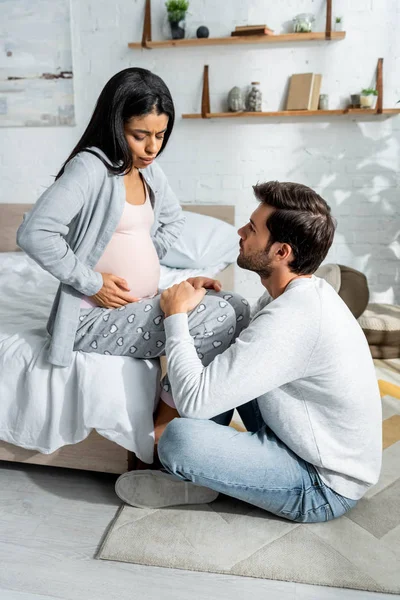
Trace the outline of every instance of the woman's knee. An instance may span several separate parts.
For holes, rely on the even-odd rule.
[[[203,323],[214,331],[221,332],[229,330],[236,322],[236,314],[232,305],[221,297],[217,295],[212,295],[206,294],[203,301],[200,304],[197,309],[197,317],[201,317]]]
[[[239,294],[235,292],[229,292],[224,294],[224,298],[228,300],[235,312],[236,316],[236,320],[239,322],[241,321],[247,325],[248,325],[250,318],[250,307],[248,301],[243,297]]]
[[[250,306],[247,300],[237,293],[232,291],[223,291],[216,293],[222,302],[227,302],[234,311],[235,323],[235,330],[234,339],[238,336],[243,329],[247,328],[250,322]]]

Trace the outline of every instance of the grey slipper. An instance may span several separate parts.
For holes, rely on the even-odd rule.
[[[121,500],[130,505],[141,508],[159,508],[180,505],[209,503],[215,500],[219,494],[213,490],[203,487],[197,486],[189,482],[182,481],[171,475],[162,471],[150,470],[143,470],[139,471],[133,471],[122,474],[117,480],[115,486],[116,493]]]

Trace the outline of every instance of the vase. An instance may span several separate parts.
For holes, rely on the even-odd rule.
[[[315,19],[314,15],[310,13],[302,13],[293,18],[293,27],[294,33],[307,33],[312,32],[313,26]]]
[[[183,20],[179,21],[169,21],[170,25],[171,35],[172,39],[183,39],[185,36],[185,22],[186,21]]]
[[[328,110],[329,108],[329,98],[328,94],[321,94],[319,97],[319,104],[318,109],[321,110]]]
[[[253,112],[262,112],[262,94],[260,88],[260,82],[252,82],[250,91],[247,98],[247,107],[248,111]]]

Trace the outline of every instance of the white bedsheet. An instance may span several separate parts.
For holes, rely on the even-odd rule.
[[[48,338],[45,327],[58,282],[23,253],[1,253],[0,258],[0,439],[25,448],[45,453],[51,453],[63,445],[78,443],[87,437],[93,428],[101,435],[134,452],[144,461],[152,462],[154,438],[152,414],[157,397],[159,362],[155,360],[140,360],[127,357],[115,357],[89,353],[75,352],[72,366],[65,368],[52,366],[45,360]],[[166,288],[191,276],[203,274],[212,276],[227,265],[218,265],[207,270],[185,270],[161,267],[160,288]]]

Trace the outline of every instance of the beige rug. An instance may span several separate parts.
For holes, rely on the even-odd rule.
[[[400,386],[400,361],[375,361],[383,398],[384,459],[380,481],[353,510],[341,518],[327,523],[301,525],[280,519],[247,504],[222,496],[209,505],[170,508],[158,510],[122,507],[106,536],[97,558],[173,568],[229,574],[390,593],[400,593]]]

